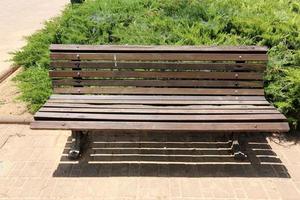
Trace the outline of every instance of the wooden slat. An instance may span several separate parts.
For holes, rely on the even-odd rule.
[[[180,95],[249,95],[264,95],[264,89],[232,89],[216,88],[212,89],[184,88],[139,88],[111,87],[97,87],[89,88],[85,87],[83,88],[54,88],[54,93],[65,94],[140,94],[144,95],[147,94],[151,94]]]
[[[170,110],[182,108],[189,110],[211,109],[233,110],[272,110],[276,109],[274,107],[270,105],[266,106],[256,105],[196,105],[174,106],[170,106],[166,105],[162,106],[144,105],[138,104],[140,105],[132,104],[102,104],[96,104],[74,103],[52,103],[48,102],[43,106],[46,107],[59,107],[80,108],[86,108],[117,109],[151,109]]]
[[[45,112],[37,112],[34,116],[35,120],[44,119],[62,119],[85,120],[105,120],[120,121],[118,120],[125,121],[282,121],[287,119],[281,114],[249,114],[243,115],[237,114],[225,115],[227,114],[221,115],[195,115],[197,114],[191,115],[170,115],[166,114],[162,115],[158,114],[152,115],[154,114],[108,114],[72,113]]]
[[[174,46],[154,45],[150,46],[142,45],[80,45],[60,44],[53,44],[49,47],[51,51],[78,51],[101,52],[203,52],[201,53],[210,52],[252,52],[267,53],[267,47],[259,46]]]
[[[223,71],[221,70],[230,71],[234,70],[243,71],[261,71],[261,72],[265,70],[266,66],[265,64],[245,63],[187,63],[175,62],[171,63],[161,62],[160,63],[156,62],[118,62],[117,65],[113,62],[108,62],[86,61],[59,61],[55,60],[50,63],[51,68],[86,68],[109,69],[153,69],[185,70],[210,70]]]
[[[135,100],[187,100],[194,100],[201,101],[205,100],[206,101],[211,100],[215,101],[234,100],[245,101],[243,100],[250,101],[262,101],[266,100],[264,96],[187,96],[189,95],[181,96],[174,96],[168,95],[170,96],[156,95],[60,95],[54,94],[50,96],[50,99],[80,99],[99,100],[97,99],[104,100]]]
[[[60,80],[52,80],[53,86],[60,86],[64,85],[71,86],[125,86],[156,87],[222,87],[227,88],[225,87],[246,88],[263,88],[263,81],[231,81],[201,80],[145,80],[99,80],[91,79],[87,80],[87,79],[82,80],[66,79],[62,79]]]
[[[259,133],[264,132],[285,132],[289,131],[289,127],[288,123],[284,122],[278,122],[258,123],[260,122],[252,123],[183,123],[177,122],[175,123],[157,122],[98,122],[69,121],[36,121],[31,124],[31,129],[47,129],[70,130],[146,130],[169,131],[186,131],[209,132],[213,132],[217,133],[222,132],[255,132]]]
[[[80,99],[51,99],[47,102],[54,103],[81,103],[102,104],[136,104],[165,105],[216,105],[269,105],[269,102],[265,101],[236,101],[232,100],[228,101],[204,101],[184,100],[179,101],[173,100],[171,101],[167,100],[158,100],[160,99],[152,100],[126,100],[122,99],[118,100],[110,100],[100,99],[96,100]]]
[[[82,53],[78,52],[74,53],[54,53],[56,52],[50,54],[51,59],[56,60],[99,60],[122,61],[176,61],[180,60],[189,61],[201,61],[199,60],[208,61],[250,61],[267,61],[268,59],[267,54],[248,54],[240,53],[236,54],[228,53],[116,53]]]
[[[261,73],[251,72],[196,72],[192,71],[188,72],[156,72],[148,71],[150,72],[140,71],[49,71],[50,77],[91,77],[114,78],[176,78],[199,79],[223,79],[246,80],[262,80],[263,76]]]
[[[73,113],[71,112],[78,113],[131,113],[142,113],[147,114],[145,113],[160,114],[180,114],[184,115],[189,114],[207,114],[205,115],[214,114],[221,114],[219,115],[226,114],[280,114],[280,112],[274,109],[270,110],[234,110],[212,109],[208,110],[201,109],[203,110],[195,109],[186,109],[182,108],[174,109],[156,109],[158,108],[152,109],[122,109],[118,108],[118,109],[90,108],[83,108],[55,107],[43,107],[38,111],[41,112],[56,112]]]

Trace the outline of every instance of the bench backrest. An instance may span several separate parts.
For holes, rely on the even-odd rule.
[[[132,46],[128,45],[122,46],[115,45],[111,46],[97,45],[51,45],[51,66],[50,77],[52,78],[54,93],[63,94],[116,94],[171,95],[264,95],[263,84],[263,72],[266,66],[267,60],[267,48],[254,46],[220,47],[221,46],[206,47],[184,46]]]

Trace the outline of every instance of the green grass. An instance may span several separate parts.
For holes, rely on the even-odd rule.
[[[152,44],[157,45],[161,44],[174,45],[264,45],[270,47],[269,56],[270,60],[265,79],[266,96],[287,116],[294,128],[300,121],[300,89],[299,85],[300,61],[300,4],[298,0],[267,0],[263,1],[257,0],[166,0],[88,0],[84,3],[67,7],[61,16],[45,24],[45,28],[29,37],[27,45],[15,54],[13,59],[16,64],[24,66],[26,70],[16,79],[23,92],[22,99],[29,103],[29,108],[34,112],[42,105],[50,94],[50,81],[46,76],[49,65],[49,52],[48,48],[51,43],[68,44]],[[36,86],[36,81],[40,81],[42,85]]]

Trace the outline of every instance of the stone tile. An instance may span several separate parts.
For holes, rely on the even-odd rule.
[[[293,180],[297,182],[298,181],[300,181],[300,165],[289,165],[288,167],[288,171],[292,179]]]
[[[24,162],[16,161],[18,162],[9,162],[12,163],[10,171],[8,175],[10,177],[21,177],[22,175],[22,171],[24,168],[26,163]]]
[[[138,200],[140,198],[159,199],[169,199],[170,194],[169,193],[169,182],[167,178],[163,178],[157,177],[153,178],[148,177],[138,178],[138,191],[137,196]]]
[[[125,178],[121,177],[123,178],[118,178],[117,189],[117,191],[116,192],[119,197],[130,198],[136,198],[136,197],[138,193],[138,177],[127,177]]]
[[[280,180],[274,181],[275,187],[276,185],[277,190],[280,194],[282,198],[283,199],[287,199],[285,200],[291,199],[289,200],[295,199],[295,200],[300,198],[300,193],[297,189],[295,183],[294,185],[293,181],[288,179],[289,180]]]
[[[277,189],[273,179],[272,178],[270,179],[266,179],[262,180],[262,185],[267,194],[268,198],[272,200],[274,200],[281,199],[281,195]]]
[[[11,174],[13,169],[15,168],[15,164],[16,163],[5,160],[2,160],[4,161],[0,161],[0,178],[2,177],[6,177],[10,175]]]
[[[190,198],[194,197],[201,198],[203,197],[203,189],[202,189],[198,178],[181,178],[181,185],[182,197],[186,198]]]
[[[51,178],[47,179],[45,179],[46,181],[43,188],[41,189],[40,194],[40,198],[43,199],[47,199],[54,198],[56,195],[54,193],[56,185],[57,179]]]
[[[288,161],[288,165],[296,165],[300,166],[300,160],[298,159],[294,159],[297,158],[299,156],[300,152],[298,150],[296,151],[292,151],[285,153]]]
[[[214,198],[214,188],[212,184],[213,180],[214,182],[213,178],[204,178],[206,179],[202,179],[198,180],[200,181],[200,186],[202,189],[202,196],[204,199],[213,198]]]
[[[214,196],[214,198],[234,198],[236,197],[235,192],[233,188],[233,186],[230,179],[222,178],[220,179],[214,179],[210,181],[211,186],[210,187],[212,192]]]
[[[25,177],[41,177],[43,171],[46,166],[47,165],[43,162],[35,162],[29,161],[31,162],[26,162],[26,163],[20,174],[20,176]]]
[[[178,198],[182,197],[181,184],[181,178],[168,178],[169,184],[169,191],[170,197],[171,199]]]
[[[9,178],[0,178],[0,198],[8,198],[9,196],[9,194],[8,194],[11,187],[14,181],[13,179]]]
[[[231,179],[233,180],[231,181],[233,189],[237,199],[246,199],[247,197],[247,195],[244,187],[243,186],[242,182],[241,181],[239,178],[233,178],[235,179]]]
[[[259,179],[254,178],[250,179],[244,179],[241,181],[244,189],[245,189],[247,196],[250,199],[267,199],[268,197],[266,191],[264,190],[263,183],[264,182]]]
[[[27,179],[23,186],[21,190],[21,196],[19,197],[30,198],[39,198],[42,188],[44,188],[47,181],[48,180],[46,180],[42,178],[31,178]]]
[[[72,178],[57,178],[53,193],[53,197],[58,198],[67,198],[71,197],[76,196],[75,189],[76,179],[73,180]]]

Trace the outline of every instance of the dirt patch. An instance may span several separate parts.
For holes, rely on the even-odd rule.
[[[0,111],[1,115],[19,115],[30,116],[32,115],[28,112],[26,104],[20,100],[16,99],[20,96],[20,92],[14,81],[12,79],[23,69],[18,69],[17,71],[4,81],[0,84],[0,94],[1,92],[0,99]]]

